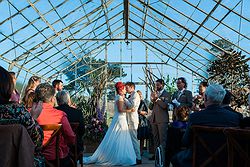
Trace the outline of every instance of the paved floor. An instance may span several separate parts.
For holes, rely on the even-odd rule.
[[[147,153],[143,153],[145,154],[142,156],[142,164],[140,165],[136,165],[136,167],[154,167],[154,161],[152,160],[153,161],[148,160],[149,155]],[[84,167],[109,167],[107,166],[93,165],[84,165]],[[85,153],[84,157],[85,156],[91,155],[91,153]],[[77,166],[80,167],[80,165]]]

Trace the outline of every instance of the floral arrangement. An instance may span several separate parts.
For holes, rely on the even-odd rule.
[[[95,117],[97,116],[87,115],[89,116],[85,116],[85,131],[84,136],[83,136],[85,141],[87,140],[93,142],[100,142],[103,138],[105,135],[108,128],[108,127],[105,120],[101,120],[97,118]]]

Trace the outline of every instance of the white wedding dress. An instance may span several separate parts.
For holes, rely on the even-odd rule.
[[[115,99],[114,109],[115,111],[112,121],[104,138],[97,149],[92,156],[83,158],[83,163],[85,164],[89,164],[94,163],[100,165],[110,165],[108,166],[118,165],[127,166],[136,164],[136,157],[135,150],[134,150],[131,138],[128,128],[128,126],[126,118],[126,113],[122,113],[118,112],[118,108],[117,103],[119,99],[119,98],[123,98],[121,96],[117,95]]]

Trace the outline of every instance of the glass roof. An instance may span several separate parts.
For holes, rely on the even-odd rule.
[[[236,51],[242,51],[243,55],[249,57],[250,47],[250,13],[248,10],[250,7],[250,1],[244,0],[163,0],[58,0],[54,1],[50,0],[20,0],[16,1],[12,0],[2,0],[0,3],[0,61],[1,65],[11,70],[17,71],[22,78],[32,75],[36,75],[41,76],[44,80],[48,80],[64,74],[69,69],[73,69],[76,64],[81,61],[90,62],[85,61],[85,57],[93,57],[105,59],[107,53],[107,57],[108,62],[118,62],[126,61],[132,63],[139,62],[144,65],[148,61],[166,65],[194,75],[201,78],[208,78],[206,70],[209,66],[210,62],[219,56],[219,52],[216,53],[211,51],[212,46],[220,51],[225,51],[213,43],[214,40],[222,39],[230,42]],[[149,59],[146,62],[145,53],[146,55],[145,47],[149,50]],[[129,58],[132,52],[133,47],[133,59]],[[106,47],[108,52],[104,52]],[[143,71],[138,68],[138,71]]]

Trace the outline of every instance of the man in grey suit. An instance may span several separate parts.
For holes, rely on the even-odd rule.
[[[127,114],[127,118],[129,130],[133,145],[136,155],[136,162],[137,164],[141,164],[142,163],[141,159],[140,148],[139,140],[137,138],[137,131],[139,123],[139,119],[138,110],[140,103],[140,98],[139,94],[135,91],[135,84],[132,82],[127,82],[125,85],[126,90],[130,95],[131,96],[127,99],[125,99],[125,104],[129,110],[133,108],[132,112],[128,112]]]
[[[185,145],[190,148],[178,153],[173,157],[172,162],[173,166],[180,167],[191,167],[192,165],[192,156],[191,127],[193,125],[200,125],[217,127],[232,127],[239,126],[240,119],[239,115],[233,112],[231,112],[222,107],[221,104],[226,93],[226,92],[222,86],[217,84],[210,84],[212,85],[208,86],[205,92],[205,106],[206,106],[205,110],[204,110],[190,114],[188,123],[187,128],[183,137],[183,145]]]
[[[162,79],[158,79],[155,84],[156,88],[156,90],[155,92],[151,92],[151,102],[148,108],[152,110],[152,113],[150,121],[152,129],[152,131],[154,139],[154,146],[155,148],[161,145],[163,149],[163,151],[165,151],[167,139],[167,134],[169,118],[168,108],[168,104],[170,99],[170,94],[164,90],[164,82]],[[154,159],[153,157],[150,159]],[[165,155],[164,152],[163,155]]]
[[[175,92],[172,97],[172,102],[174,105],[174,107],[185,106],[187,106],[191,108],[192,106],[192,92],[186,89],[187,87],[187,83],[185,78],[181,77],[179,78],[178,78],[176,83],[177,85],[178,91]]]

